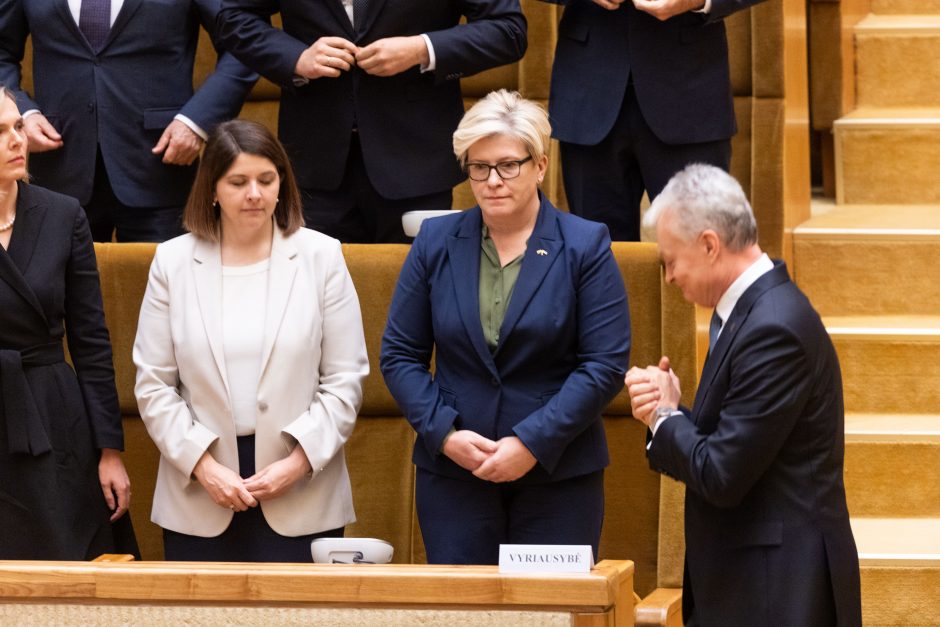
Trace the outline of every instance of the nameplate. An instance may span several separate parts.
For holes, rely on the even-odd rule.
[[[588,573],[594,566],[592,548],[588,545],[537,545],[501,544],[499,555],[499,572],[504,573]]]

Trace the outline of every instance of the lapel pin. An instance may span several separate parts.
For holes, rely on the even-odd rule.
[[[538,255],[543,256],[549,255],[548,254],[548,252],[546,250],[542,249],[538,249],[536,252]]]

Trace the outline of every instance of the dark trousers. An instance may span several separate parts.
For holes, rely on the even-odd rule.
[[[94,240],[100,242],[112,242],[116,231],[116,242],[162,242],[185,233],[182,224],[183,206],[161,207],[131,207],[120,202],[114,193],[99,149],[97,156],[92,196],[84,207]]]
[[[604,512],[603,471],[547,484],[523,485],[516,482],[498,484],[479,480],[467,481],[449,478],[418,468],[416,476],[416,506],[428,560],[432,564],[498,564],[499,544],[562,544],[591,545],[596,559]]]
[[[314,539],[325,537],[342,537],[345,529],[341,528],[295,537],[282,536],[270,528],[259,505],[242,512],[235,512],[231,524],[220,536],[207,538],[189,535],[163,529],[165,559],[171,561],[226,561],[249,562],[312,562],[311,543]],[[239,472],[244,479],[255,474],[254,435],[238,437]],[[297,516],[315,516],[316,512],[298,512]]]
[[[382,196],[373,186],[368,176],[363,160],[361,146],[357,133],[353,133],[344,176],[339,188],[335,190],[301,189],[301,193],[306,226],[347,243],[408,243],[412,240],[406,236],[402,228],[401,217],[404,212],[415,210],[433,210],[450,209],[452,204],[452,193],[451,189],[423,196],[401,199],[390,199]]]
[[[561,142],[561,153],[564,184],[571,213],[608,225],[612,239],[616,241],[640,241],[640,203],[645,190],[651,199],[659,194],[673,175],[691,163],[702,163],[714,165],[727,171],[730,165],[731,139],[691,144],[669,145],[660,141],[646,123],[641,111],[631,82],[628,86],[619,114],[610,133],[597,145],[589,146]]]

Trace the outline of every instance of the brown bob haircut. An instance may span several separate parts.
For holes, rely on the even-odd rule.
[[[244,153],[265,158],[272,162],[278,173],[280,181],[279,200],[274,212],[275,223],[288,236],[304,225],[302,206],[297,184],[287,155],[282,145],[265,126],[252,121],[238,119],[220,123],[209,137],[184,211],[183,222],[185,228],[198,238],[217,242],[220,235],[220,211],[215,205],[215,189],[218,182],[231,167],[238,155]]]

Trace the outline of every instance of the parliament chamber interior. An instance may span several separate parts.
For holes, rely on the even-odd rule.
[[[769,0],[726,18],[737,129],[732,142],[731,171],[752,202],[763,250],[786,261],[795,280],[821,315],[841,360],[845,401],[845,488],[860,559],[863,619],[866,625],[938,625],[940,620],[940,422],[940,279],[940,52],[940,4],[935,0]],[[252,624],[681,625],[683,485],[649,470],[644,454],[646,429],[631,418],[629,397],[623,391],[604,412],[611,459],[605,478],[606,507],[598,568],[591,577],[539,576],[503,579],[494,569],[427,567],[414,502],[413,432],[387,390],[378,369],[379,347],[392,292],[409,247],[395,244],[343,245],[343,251],[360,299],[371,367],[355,432],[345,448],[358,518],[345,535],[385,539],[395,547],[392,566],[189,565],[163,562],[162,536],[149,518],[159,454],[137,414],[131,351],[154,244],[95,244],[126,437],[125,461],[135,490],[131,509],[143,563],[0,562],[0,623],[57,624]],[[655,244],[614,242],[613,249],[628,291],[632,326],[631,365],[655,364],[661,354],[670,354],[684,383],[683,400],[690,405],[705,354],[709,313],[685,302],[675,287],[664,284]],[[522,61],[462,80],[466,107],[493,89],[505,87],[547,106],[551,68],[562,7],[531,0],[521,0],[529,28],[528,49]],[[243,116],[276,129],[279,88],[262,78],[241,111]],[[543,190],[559,208],[566,205],[555,142]],[[203,77],[214,64],[214,52],[204,36],[197,61]],[[474,205],[467,182],[455,189],[454,209]]]

